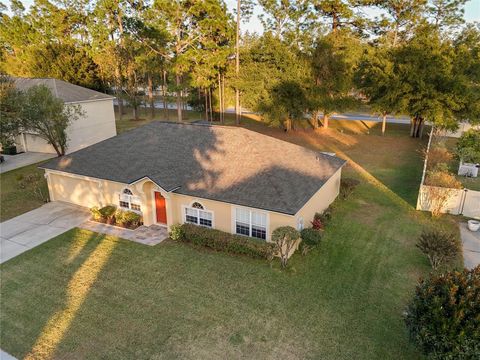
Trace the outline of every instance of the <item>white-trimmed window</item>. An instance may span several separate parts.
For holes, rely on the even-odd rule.
[[[247,209],[239,208],[235,208],[235,230],[236,234],[248,236],[266,240],[267,230],[267,213],[258,212]]]
[[[203,205],[198,202],[194,202],[190,207],[185,207],[185,222],[197,225],[208,227],[212,228],[213,224],[213,212],[204,209]]]
[[[133,194],[131,190],[127,188],[125,188],[119,196],[119,206],[124,209],[128,209],[137,212],[141,212],[140,198],[134,195]]]

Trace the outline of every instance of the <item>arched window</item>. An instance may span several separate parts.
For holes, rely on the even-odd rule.
[[[204,209],[203,205],[198,202],[194,202],[191,206],[191,208],[200,209],[204,210],[202,209]]]
[[[189,207],[185,207],[185,222],[197,225],[208,227],[213,227],[213,212],[206,210],[202,204],[198,202],[193,202]]]
[[[137,196],[134,196],[132,191],[130,189],[126,188],[124,188],[119,197],[119,206],[122,208],[131,210],[136,212],[140,212],[141,211],[140,200]]]

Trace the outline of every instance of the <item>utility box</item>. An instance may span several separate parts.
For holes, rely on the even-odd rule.
[[[460,162],[459,170],[458,171],[458,175],[462,176],[471,177],[478,177],[479,170],[480,166],[480,164],[466,163]]]

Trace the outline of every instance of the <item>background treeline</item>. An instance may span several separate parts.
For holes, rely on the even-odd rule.
[[[383,116],[402,113],[412,119],[411,136],[420,136],[426,120],[444,127],[455,127],[459,121],[480,121],[480,27],[476,24],[463,24],[463,0],[278,0],[238,1],[241,10],[230,13],[222,0],[155,0],[151,1],[119,0],[67,0],[59,1],[37,0],[27,11],[19,0],[12,0],[9,8],[2,6],[0,22],[0,71],[14,76],[37,77],[53,77],[98,90],[114,92],[119,99],[118,114],[124,113],[124,101],[133,109],[133,118],[139,118],[138,109],[146,99],[154,116],[154,102],[176,102],[177,117],[180,122],[186,104],[205,113],[205,119],[223,121],[222,112],[229,106],[241,107],[260,113],[265,121],[289,130],[301,119],[308,119],[313,127],[328,126],[329,117],[332,113],[358,109],[360,104],[368,103],[373,111]],[[262,8],[261,21],[265,31],[261,34],[239,33],[238,29],[251,17],[254,3]],[[378,17],[366,16],[367,9],[377,9]]]

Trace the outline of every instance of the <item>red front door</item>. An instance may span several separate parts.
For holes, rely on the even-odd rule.
[[[167,224],[167,220],[166,207],[165,198],[159,192],[155,192],[155,196],[156,214],[156,218],[158,223]]]

